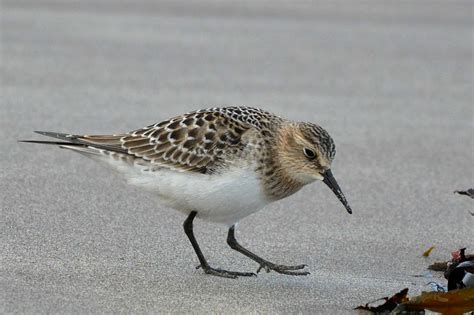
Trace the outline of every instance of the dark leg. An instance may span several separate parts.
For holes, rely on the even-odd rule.
[[[239,244],[235,238],[235,226],[231,226],[229,230],[227,240],[228,245],[233,249],[239,252],[260,264],[260,266],[256,273],[258,273],[262,268],[269,272],[273,270],[278,273],[290,275],[308,275],[310,272],[302,271],[293,271],[303,269],[306,265],[302,264],[302,265],[291,266],[279,265],[272,263],[256,255],[243,247]]]
[[[228,271],[219,269],[215,269],[209,266],[194,236],[193,231],[193,221],[198,212],[192,211],[188,217],[185,221],[183,225],[184,226],[184,230],[190,241],[197,255],[200,262],[200,265],[203,269],[206,274],[210,274],[223,277],[232,278],[237,278],[237,276],[257,276],[253,273],[237,272]]]

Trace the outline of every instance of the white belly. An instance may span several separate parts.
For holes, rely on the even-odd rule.
[[[170,170],[163,168],[151,171],[152,165],[140,163],[126,156],[90,147],[86,148],[71,146],[62,146],[83,154],[100,162],[123,174],[129,183],[140,187],[157,195],[160,201],[170,207],[187,214],[193,211],[198,211],[197,216],[206,220],[223,223],[229,225],[236,223],[241,219],[259,210],[272,201],[266,198],[257,175],[254,171],[255,167],[247,164],[240,167],[235,166],[220,174],[209,175],[192,172],[182,172]]]
[[[131,176],[127,176],[130,183],[144,188],[158,195],[160,200],[168,206],[185,213],[197,211],[198,217],[207,220],[231,225],[243,218],[259,210],[270,202],[265,196],[259,180],[253,168],[249,167],[244,169],[234,168],[222,174],[208,175],[196,173],[186,173],[163,169],[153,172],[134,170]]]

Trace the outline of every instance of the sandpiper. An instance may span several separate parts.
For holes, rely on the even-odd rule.
[[[186,214],[188,218],[184,222],[184,230],[196,253],[202,269],[207,274],[231,278],[242,276],[256,276],[251,272],[238,272],[212,268],[201,251],[193,232],[193,220],[197,217],[202,219],[226,224],[229,228],[227,242],[230,247],[257,262],[259,266],[257,273],[262,269],[289,275],[307,275],[304,264],[289,266],[272,263],[256,255],[239,244],[235,237],[235,225],[243,218],[259,210],[269,203],[292,195],[305,185],[318,180],[323,181],[335,194],[350,214],[352,211],[333,175],[330,167],[335,155],[335,145],[327,131],[315,123],[289,121],[263,110],[249,107],[224,107],[199,110],[169,119],[131,132],[109,135],[80,135],[35,131],[39,134],[56,138],[62,141],[42,141],[28,140],[23,142],[51,144],[75,151],[105,163],[123,174],[129,183],[156,194],[164,204]]]

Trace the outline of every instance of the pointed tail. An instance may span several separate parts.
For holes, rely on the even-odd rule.
[[[54,138],[61,140],[61,141],[28,140],[19,140],[19,142],[28,143],[46,144],[53,145],[57,145],[64,148],[79,147],[92,147],[97,149],[101,149],[124,154],[127,154],[127,150],[121,147],[120,139],[123,135],[92,136],[84,135],[77,135],[53,132],[41,131],[35,131],[35,133]]]

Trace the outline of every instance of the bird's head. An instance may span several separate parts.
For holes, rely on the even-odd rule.
[[[281,165],[290,177],[304,185],[312,182],[316,180],[321,180],[332,190],[343,204],[348,212],[353,213],[345,197],[331,172],[331,165],[335,155],[335,146],[333,140],[326,130],[316,124],[303,122],[298,123],[292,122],[282,127],[277,146],[277,152]]]

